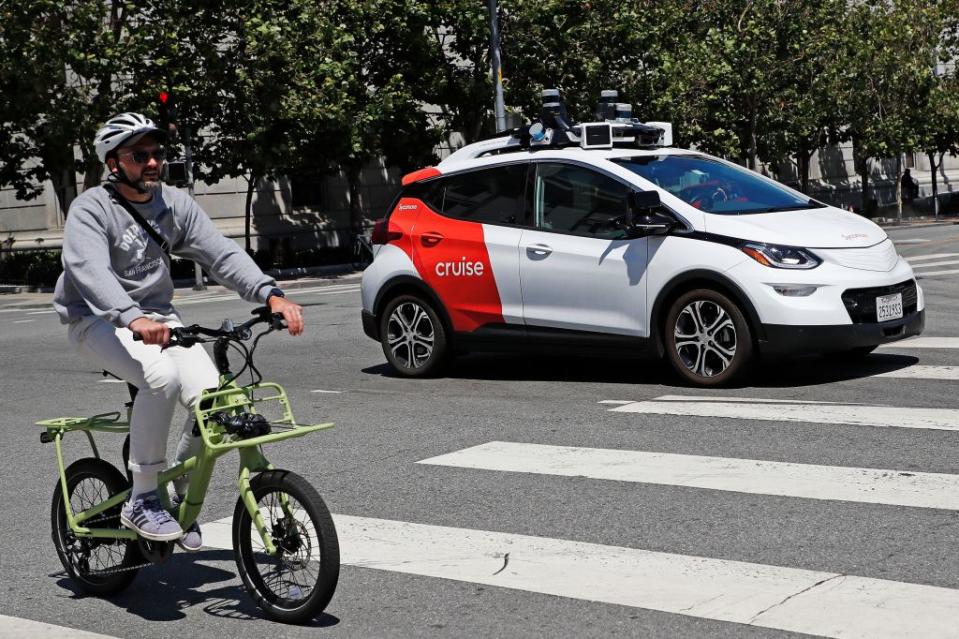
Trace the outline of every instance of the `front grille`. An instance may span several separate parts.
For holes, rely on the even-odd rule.
[[[916,312],[918,298],[915,280],[908,280],[894,285],[880,287],[849,289],[844,292],[841,297],[852,321],[856,324],[877,322],[876,309],[876,298],[897,293],[902,293],[904,317]]]

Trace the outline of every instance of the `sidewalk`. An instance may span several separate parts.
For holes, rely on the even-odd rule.
[[[363,273],[356,270],[349,264],[316,267],[274,270],[266,272],[276,279],[280,287],[287,291],[294,291],[299,288],[311,287],[324,284],[345,283],[358,283]],[[52,309],[53,289],[45,289],[39,292],[30,292],[24,287],[0,287],[0,311]],[[174,282],[176,288],[173,302],[194,297],[229,292],[227,288],[215,283],[209,283],[204,290],[194,291],[194,279],[182,279]]]

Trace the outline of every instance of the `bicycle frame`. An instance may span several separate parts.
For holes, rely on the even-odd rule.
[[[203,445],[198,454],[181,462],[158,475],[158,484],[163,487],[175,478],[191,474],[188,489],[176,515],[182,528],[187,529],[198,517],[218,458],[237,448],[240,458],[238,486],[240,496],[250,515],[268,553],[275,554],[276,549],[259,511],[250,484],[250,473],[274,469],[260,450],[262,445],[274,443],[334,427],[332,423],[305,425],[296,423],[285,391],[280,385],[268,382],[243,386],[230,381],[220,390],[203,392],[194,409],[194,413]],[[137,533],[125,528],[91,528],[83,526],[85,522],[110,509],[122,504],[129,497],[129,488],[85,511],[74,513],[71,508],[66,476],[62,441],[67,432],[78,431],[86,433],[95,456],[100,457],[93,436],[93,432],[124,433],[129,432],[129,417],[121,422],[119,411],[88,417],[64,417],[36,422],[47,430],[41,436],[41,441],[54,443],[60,480],[69,528],[78,537],[118,540],[137,540]],[[284,426],[285,430],[246,439],[236,439],[210,418],[214,413],[225,411],[235,414],[242,412],[256,412],[256,404],[277,401],[282,409],[282,417],[271,422],[271,426]],[[167,507],[167,491],[163,489],[158,492]],[[257,397],[259,390],[269,390],[273,394]],[[226,376],[221,376],[221,384],[226,383]],[[286,507],[286,501],[281,498],[281,506]]]

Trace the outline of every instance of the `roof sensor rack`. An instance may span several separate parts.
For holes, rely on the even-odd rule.
[[[450,156],[447,160],[473,158],[489,154],[536,148],[559,148],[575,146],[585,149],[610,149],[615,147],[636,148],[654,148],[672,145],[672,124],[664,122],[643,122],[632,116],[632,104],[619,102],[619,93],[615,90],[603,90],[594,113],[595,122],[577,123],[570,118],[559,90],[553,88],[543,90],[541,95],[542,103],[540,118],[527,125],[507,131],[495,138],[484,140],[460,149]]]

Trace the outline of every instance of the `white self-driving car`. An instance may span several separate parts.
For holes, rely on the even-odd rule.
[[[409,175],[388,214],[374,229],[375,259],[362,278],[363,327],[367,335],[380,341],[387,360],[400,376],[434,375],[454,353],[482,350],[568,350],[590,354],[663,354],[686,382],[714,386],[737,378],[757,356],[828,352],[858,358],[884,343],[919,334],[924,326],[924,298],[911,269],[879,226],[853,213],[831,207],[735,164],[694,151],[669,148],[671,128],[663,123],[642,124],[628,117],[571,126],[555,108],[545,110],[544,122],[465,147],[436,166]]]

